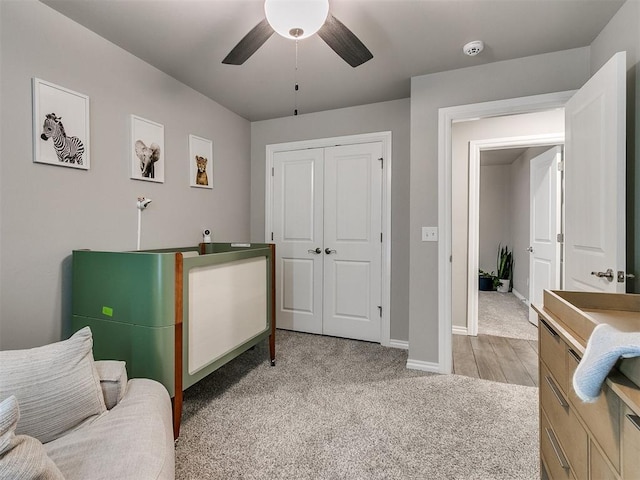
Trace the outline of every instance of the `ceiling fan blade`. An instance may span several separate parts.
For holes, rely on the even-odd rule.
[[[237,65],[241,65],[252,55],[273,35],[274,31],[265,18],[252,29],[240,41],[222,61],[223,64]]]
[[[329,13],[325,23],[318,32],[318,35],[344,60],[354,68],[364,63],[373,58],[372,54],[356,35],[330,13]]]

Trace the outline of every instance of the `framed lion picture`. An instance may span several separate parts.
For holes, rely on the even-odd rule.
[[[212,141],[193,135],[189,135],[189,154],[190,176],[190,187],[213,189],[213,148]]]

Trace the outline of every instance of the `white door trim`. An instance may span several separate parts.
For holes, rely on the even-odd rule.
[[[453,122],[476,118],[484,118],[502,115],[538,112],[555,108],[561,108],[573,94],[573,91],[568,91],[480,103],[439,109],[438,144],[438,225],[439,229],[438,256],[438,332],[439,372],[449,374],[452,369],[452,356],[451,281],[451,235],[452,215],[451,202],[452,180],[451,174],[452,158],[452,126]]]
[[[525,148],[541,146],[564,144],[564,132],[560,133],[519,136],[470,141],[469,156],[469,190],[468,213],[468,250],[467,323],[467,335],[477,336],[478,328],[478,279],[479,257],[479,217],[480,185],[480,157],[482,151],[511,148]]]
[[[334,146],[376,142],[382,142],[383,159],[382,206],[382,232],[383,236],[382,243],[382,310],[380,342],[384,346],[390,346],[390,324],[391,250],[391,189],[392,157],[392,135],[390,131],[363,134],[272,144],[266,146],[265,185],[265,241],[269,242],[271,238],[272,226],[272,177],[273,157],[276,152],[314,148],[322,148]]]

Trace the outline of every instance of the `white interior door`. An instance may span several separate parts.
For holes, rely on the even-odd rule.
[[[560,265],[561,245],[556,235],[561,232],[561,180],[558,166],[562,160],[562,148],[557,146],[530,160],[530,217],[529,300],[531,305],[542,305],[544,289],[560,289]],[[537,314],[530,305],[529,312],[529,321],[537,326]]]
[[[277,324],[279,328],[380,342],[380,330],[382,230],[382,142],[369,143],[274,153],[273,161],[273,207],[272,214],[273,240],[276,244],[276,306]]]
[[[380,342],[381,294],[381,237],[382,147],[381,143],[364,144],[332,147],[325,149],[324,256],[324,315],[323,332],[328,335]]]
[[[278,328],[282,328],[311,333],[322,333],[323,229],[323,149],[309,149],[300,151],[278,152],[273,156],[273,212],[272,216],[273,240],[276,244],[276,315]]]
[[[626,153],[625,146],[626,124],[626,52],[620,52],[615,55],[570,99],[565,108],[566,135],[565,152],[565,289],[570,290],[625,292],[625,177]],[[618,271],[623,276],[618,280]]]

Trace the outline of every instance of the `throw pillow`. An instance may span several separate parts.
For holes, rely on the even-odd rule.
[[[100,382],[106,407],[109,410],[122,400],[126,391],[127,385],[127,376],[125,361],[105,360],[95,362],[96,368],[100,378]]]
[[[98,376],[94,363],[92,348],[92,335],[89,327],[85,327],[67,340],[44,346],[26,350],[0,351],[0,402],[14,394],[20,405],[21,417],[16,429],[16,434],[25,434],[36,438],[44,444],[59,437],[69,430],[95,418],[106,410]]]
[[[14,395],[0,403],[0,478],[16,480],[64,480],[63,476],[55,464],[47,455],[41,442],[34,438],[24,435],[15,436],[15,429],[20,416],[18,403]]]

